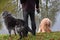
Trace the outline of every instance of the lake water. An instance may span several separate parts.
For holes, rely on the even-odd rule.
[[[60,31],[60,11],[57,12],[56,15],[53,14],[52,15],[54,15],[54,17],[52,17],[52,20],[54,22],[53,26],[51,28],[52,31]],[[0,34],[8,34],[8,30],[6,29],[6,26],[4,25],[4,23],[2,23],[3,24],[2,29],[0,30]],[[37,20],[36,20],[37,30],[38,30],[39,23],[38,22],[40,21],[38,20],[38,16],[36,17]],[[29,27],[31,25],[30,23],[32,22],[29,21]],[[12,33],[13,33],[13,30]],[[51,15],[51,14],[50,15]]]

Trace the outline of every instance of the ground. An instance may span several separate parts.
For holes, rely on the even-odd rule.
[[[22,39],[23,40],[60,40],[60,32],[52,32],[50,33],[37,33],[36,36],[32,36],[31,34],[27,35],[29,36]],[[6,34],[2,34],[4,35],[0,34],[0,40],[16,40],[20,37],[18,35],[16,36],[12,34],[12,37],[10,39],[9,36]]]

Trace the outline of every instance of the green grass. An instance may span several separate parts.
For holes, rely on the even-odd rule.
[[[52,32],[50,33],[41,33],[37,34],[36,39],[39,40],[60,40],[60,32]]]
[[[60,32],[52,32],[50,33],[37,33],[36,36],[28,35],[29,36],[22,39],[23,40],[60,40]],[[17,35],[18,36],[12,35],[13,36],[9,38],[9,37],[10,36],[6,35],[2,34],[4,35],[0,34],[0,40],[16,40],[20,37]]]

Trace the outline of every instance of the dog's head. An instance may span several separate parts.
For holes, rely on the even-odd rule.
[[[3,18],[7,17],[11,15],[8,11],[4,11],[2,14]]]

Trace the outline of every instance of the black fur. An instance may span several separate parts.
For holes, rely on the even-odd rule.
[[[8,11],[4,11],[2,15],[6,26],[11,37],[11,30],[13,29],[16,36],[15,28],[16,24],[16,19],[13,17],[12,16]]]
[[[31,29],[28,27],[24,21],[24,20],[14,18],[8,11],[4,11],[2,15],[5,23],[11,37],[11,30],[13,29],[15,34],[16,34],[15,30],[15,26],[18,26],[16,28],[19,35],[20,37],[21,35],[20,39],[23,37],[27,36],[28,32],[29,32],[33,33]]]
[[[32,34],[32,31],[23,20],[19,19],[17,19],[17,24],[18,28],[17,31],[20,36],[20,39],[22,39],[22,37],[27,37],[28,32],[31,32]]]

